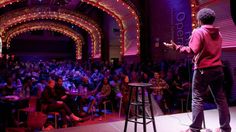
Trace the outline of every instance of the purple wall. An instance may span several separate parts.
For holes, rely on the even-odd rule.
[[[154,60],[171,59],[176,59],[182,56],[178,55],[174,52],[165,48],[162,44],[162,43],[166,41],[168,42],[172,39],[177,43],[182,45],[186,45],[188,43],[188,39],[190,35],[192,30],[191,23],[191,12],[190,1],[188,0],[150,0],[150,14],[151,36],[150,34],[151,44],[152,56]]]
[[[120,56],[121,58],[120,51],[121,51],[120,48],[121,44],[120,43],[120,33],[118,24],[113,17],[109,16],[108,14],[104,14],[103,29],[106,40],[105,40],[107,44],[108,48],[106,47],[108,54],[109,52],[109,58],[107,59],[111,60],[111,58],[117,58],[121,59]]]

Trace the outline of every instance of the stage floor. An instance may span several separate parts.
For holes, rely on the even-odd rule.
[[[186,130],[191,122],[191,113],[181,113],[179,114],[165,115],[161,116],[157,116],[155,117],[157,132],[181,132],[182,130]],[[61,132],[67,131],[70,132],[123,132],[124,126],[124,119],[123,121],[111,122],[99,124],[83,126],[73,127],[68,128],[64,129],[58,129],[54,131]],[[215,129],[219,127],[218,118],[218,113],[216,109],[212,110],[207,110],[204,112],[206,121],[206,127],[212,130],[215,132]],[[230,108],[231,118],[231,122],[232,132],[236,132],[236,107],[232,107]],[[133,123],[129,122],[127,132],[133,132],[134,130],[133,129],[134,127]],[[153,128],[151,123],[147,125],[147,132],[153,132]],[[138,125],[138,132],[143,132],[142,125]]]

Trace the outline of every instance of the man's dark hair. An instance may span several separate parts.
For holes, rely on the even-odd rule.
[[[212,9],[206,8],[204,8],[200,10],[197,14],[197,19],[201,21],[203,25],[204,24],[213,24],[215,20],[215,13]]]

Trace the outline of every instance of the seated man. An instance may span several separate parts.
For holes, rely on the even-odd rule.
[[[55,87],[55,91],[57,96],[57,100],[59,101],[63,101],[66,105],[69,105],[67,106],[71,109],[72,113],[74,113],[76,115],[78,114],[77,105],[73,99],[69,94],[66,93],[68,93],[63,86],[63,81],[62,77],[58,77],[60,78],[57,78],[57,82]]]
[[[101,73],[100,72],[98,69],[95,69],[93,74],[91,75],[91,79],[96,86],[104,77],[105,76]]]
[[[164,113],[168,112],[165,110],[169,109],[165,107],[167,107],[166,102],[166,101],[163,95],[164,95],[164,91],[167,90],[168,90],[169,86],[166,82],[167,81],[163,80],[158,72],[155,72],[154,74],[154,78],[151,78],[149,82],[150,83],[151,83],[153,88],[153,92],[152,93],[155,99]]]
[[[80,121],[81,119],[73,114],[68,106],[62,101],[58,101],[57,99],[58,99],[56,94],[55,87],[55,81],[53,80],[49,80],[48,85],[44,90],[42,94],[41,99],[43,106],[42,105],[42,110],[47,113],[48,112],[59,112],[61,114],[63,123],[63,127],[67,127],[67,120],[66,116],[69,116],[72,120],[76,121]]]
[[[80,96],[77,97],[78,103],[79,101],[79,106],[80,112],[84,112],[83,109],[84,106],[88,104],[88,108],[87,113],[90,114],[95,103],[95,97],[92,95],[96,95],[94,94],[96,93],[98,88],[95,88],[93,84],[94,83],[89,83],[89,81],[88,77],[83,77],[83,80],[82,85],[79,86],[79,88]]]

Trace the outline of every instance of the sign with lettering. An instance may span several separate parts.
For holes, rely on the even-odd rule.
[[[177,44],[184,45],[188,45],[190,34],[191,36],[192,28],[191,10],[191,4],[189,0],[176,0],[171,2],[172,6],[171,5],[172,11],[172,15],[171,13],[172,19],[172,37],[175,41]]]

